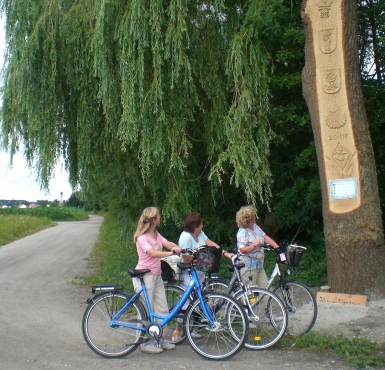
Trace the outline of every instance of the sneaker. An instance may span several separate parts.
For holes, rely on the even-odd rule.
[[[197,333],[194,329],[191,333],[191,337],[194,339],[201,339],[205,336],[204,335]]]
[[[270,313],[266,312],[265,315],[265,321],[270,322],[272,321],[272,319],[276,322],[279,322],[283,320],[283,317],[281,316],[273,316],[273,318],[271,319]]]
[[[156,354],[162,353],[163,352],[163,348],[162,347],[158,347],[155,343],[146,343],[141,345],[141,351],[145,353]]]
[[[174,350],[176,346],[174,346],[176,345],[165,341],[163,341],[162,346],[163,350]]]

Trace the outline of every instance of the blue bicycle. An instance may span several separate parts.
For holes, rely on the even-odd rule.
[[[83,317],[82,326],[83,335],[89,347],[95,352],[103,357],[112,358],[122,357],[131,353],[141,344],[153,338],[159,344],[165,327],[174,321],[187,300],[189,304],[183,316],[183,331],[195,352],[204,357],[211,360],[221,360],[233,357],[243,348],[249,327],[249,320],[242,306],[237,300],[226,294],[213,292],[203,293],[193,263],[189,264],[177,263],[181,270],[190,269],[192,279],[187,289],[183,293],[179,300],[166,316],[157,315],[151,309],[143,276],[151,270],[145,269],[141,270],[127,269],[131,276],[140,278],[142,287],[140,291],[134,294],[123,292],[123,286],[103,286],[93,287],[94,292],[102,292],[90,300]],[[182,253],[191,253],[183,249]],[[156,318],[161,323],[156,323]]]

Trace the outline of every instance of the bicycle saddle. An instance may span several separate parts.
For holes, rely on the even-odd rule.
[[[151,271],[150,269],[134,269],[128,268],[128,271],[132,278],[133,277],[140,277],[138,278],[145,276],[143,275]]]

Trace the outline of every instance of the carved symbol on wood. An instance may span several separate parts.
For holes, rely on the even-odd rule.
[[[326,158],[332,162],[332,169],[333,177],[338,175],[338,178],[344,178],[351,177],[353,172],[354,167],[353,158],[357,152],[350,153],[341,143],[338,143],[334,150],[334,151],[331,157]]]
[[[342,127],[346,124],[347,121],[346,116],[344,113],[342,113],[340,109],[334,101],[331,106],[328,107],[329,112],[327,113],[325,121],[327,126],[332,129],[338,129]]]
[[[336,28],[328,28],[330,29],[325,29],[319,30],[319,45],[320,49],[323,53],[328,54],[334,52],[337,46],[337,35]]]
[[[316,1],[320,14],[320,18],[329,18],[330,14],[330,10],[333,0],[318,0]]]
[[[329,68],[331,69],[327,69],[323,70],[323,80],[324,78],[323,88],[326,93],[331,94],[337,93],[340,90],[341,86],[341,78],[340,69],[338,68]]]

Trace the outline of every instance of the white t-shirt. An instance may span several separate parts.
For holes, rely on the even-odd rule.
[[[206,244],[206,240],[208,239],[204,232],[202,230],[198,235],[198,243],[189,232],[183,231],[180,236],[178,244],[182,249],[189,249],[193,250],[197,248]]]

